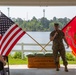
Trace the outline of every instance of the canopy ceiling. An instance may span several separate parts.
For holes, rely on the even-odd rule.
[[[5,6],[3,5],[7,5],[8,7],[8,5],[15,6],[76,6],[76,0],[0,0],[0,5]]]

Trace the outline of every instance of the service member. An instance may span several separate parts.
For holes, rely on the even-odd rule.
[[[59,53],[63,61],[63,65],[65,66],[65,71],[68,72],[68,71],[67,67],[68,63],[66,59],[65,52],[65,48],[63,43],[63,39],[67,45],[68,48],[69,46],[65,38],[65,36],[62,30],[59,29],[59,24],[58,23],[54,23],[54,26],[55,30],[50,33],[50,41],[53,41],[53,47],[52,45],[54,59],[55,61],[56,67],[56,71],[59,71],[58,65],[59,65],[58,57],[58,53]]]

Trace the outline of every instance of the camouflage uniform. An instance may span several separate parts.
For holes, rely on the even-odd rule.
[[[65,48],[63,43],[63,39],[65,35],[64,34],[61,30],[55,31],[55,30],[50,33],[50,38],[53,37],[56,32],[58,33],[54,39],[53,42],[53,47],[52,45],[53,53],[56,66],[57,64],[58,66],[59,62],[57,58],[58,58],[58,53],[59,53],[63,61],[63,64],[66,65],[68,64],[66,60],[65,53]]]

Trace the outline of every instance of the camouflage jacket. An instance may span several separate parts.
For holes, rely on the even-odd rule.
[[[58,33],[54,39],[53,41],[53,45],[52,47],[53,51],[55,49],[59,50],[57,49],[64,49],[63,39],[65,35],[64,34],[61,30],[56,31],[57,30],[52,31],[50,34],[50,38],[53,37],[56,32]]]

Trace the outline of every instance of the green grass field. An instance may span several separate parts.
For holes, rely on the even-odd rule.
[[[76,64],[76,61],[68,61],[68,64]],[[60,60],[60,64],[63,64],[62,60],[61,62]]]
[[[28,62],[27,58],[25,59],[19,59],[9,58],[9,64],[12,65],[22,65],[20,64],[24,65],[22,64],[28,64]],[[76,64],[76,61],[68,61],[68,64]],[[60,61],[60,65],[61,64],[64,62]]]
[[[17,59],[9,59],[9,64],[12,65],[18,65],[23,64],[27,64],[29,62],[27,60]]]

